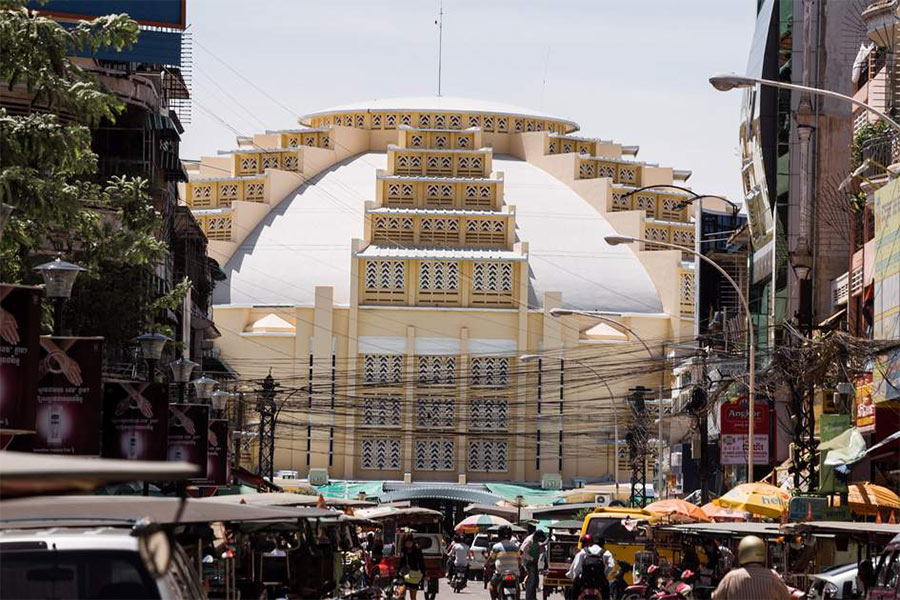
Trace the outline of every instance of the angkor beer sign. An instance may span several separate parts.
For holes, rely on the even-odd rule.
[[[35,434],[17,436],[11,448],[34,452],[85,455],[100,455],[101,407],[101,359],[102,337],[61,337],[41,336],[40,341],[40,358],[38,369]]]
[[[231,464],[230,443],[230,432],[227,419],[214,419],[209,421],[208,445],[207,472],[205,480],[196,482],[200,485],[219,486],[230,484],[230,468]]]
[[[168,445],[167,441],[169,420],[167,385],[160,383],[132,382],[106,382],[104,386],[103,437],[103,456],[109,458],[166,461],[168,454]]]
[[[198,466],[200,470],[196,479],[205,479],[207,475],[207,459],[209,432],[209,406],[197,404],[169,404],[168,450],[168,461],[187,461]]]
[[[724,403],[721,408],[720,433],[720,446],[721,464],[739,465],[747,463],[749,451],[748,443],[749,433],[749,409],[747,401],[735,403]],[[764,403],[756,403],[754,407],[754,464],[769,464],[769,428],[770,408]]]
[[[873,376],[870,372],[857,379],[856,387],[856,396],[855,400],[856,410],[856,426],[861,433],[866,433],[875,431],[876,425],[876,413],[872,395],[873,393]]]
[[[33,432],[35,428],[35,413],[38,379],[41,288],[37,287],[1,284],[0,289],[0,431],[7,433]]]

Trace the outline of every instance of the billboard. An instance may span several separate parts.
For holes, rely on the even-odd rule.
[[[167,459],[171,461],[184,461],[192,463],[198,466],[200,470],[196,479],[205,479],[207,475],[207,460],[209,432],[209,406],[198,404],[169,404],[168,446]]]
[[[224,419],[213,419],[209,421],[208,436],[207,470],[206,477],[199,485],[221,486],[230,484],[231,472],[230,431],[228,421]]]
[[[861,433],[867,433],[874,432],[876,427],[876,413],[872,395],[873,393],[873,377],[872,373],[867,373],[858,379],[856,384],[855,407],[855,425]]]
[[[739,465],[747,463],[749,451],[748,445],[749,423],[749,407],[746,401],[734,403],[724,403],[721,408],[720,423],[720,462],[724,465]],[[769,438],[771,410],[766,403],[757,403],[754,407],[754,464],[770,464],[769,447]]]
[[[0,287],[0,431],[7,433],[34,432],[40,341],[40,312],[42,291],[40,287],[8,285],[3,283]]]
[[[64,19],[89,20],[101,16],[126,13],[141,25],[185,30],[186,22],[186,0],[49,0],[45,2],[30,1],[27,8],[39,11],[48,16]]]
[[[40,341],[40,356],[37,388],[35,434],[16,436],[10,449],[47,453],[100,456],[101,411],[102,393],[101,383],[102,337],[63,337],[41,336]]]
[[[169,420],[167,387],[162,383],[132,382],[106,382],[104,386],[103,435],[102,455],[107,458],[166,461],[168,454],[168,428]]]

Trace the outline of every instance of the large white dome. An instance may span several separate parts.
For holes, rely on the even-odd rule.
[[[350,299],[351,238],[363,238],[364,202],[374,198],[375,171],[386,167],[386,154],[371,152],[356,156],[330,168],[290,194],[247,237],[224,267],[228,279],[215,287],[215,304],[313,306],[315,286],[333,286],[335,305],[348,306]],[[506,156],[494,156],[493,170],[504,172],[504,203],[516,206],[517,239],[529,243],[529,307],[540,308],[544,292],[561,291],[565,307],[590,310],[645,313],[661,312],[662,308],[655,286],[639,260],[626,246],[607,246],[602,237],[616,233],[607,220],[564,184],[535,165]]]

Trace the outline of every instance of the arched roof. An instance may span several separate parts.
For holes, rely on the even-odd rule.
[[[377,99],[336,106],[309,113],[301,117],[301,122],[308,125],[308,119],[317,116],[336,113],[374,111],[467,113],[490,114],[494,113],[545,119],[568,123],[570,132],[580,129],[576,122],[540,111],[518,106],[469,98],[441,96],[421,96],[419,97],[404,97]]]
[[[374,196],[375,170],[386,166],[386,154],[371,152],[358,155],[328,169],[287,196],[248,236],[223,268],[228,278],[215,287],[214,304],[313,306],[315,286],[333,286],[335,305],[348,306],[350,299],[351,238],[363,238],[364,202]],[[608,246],[602,237],[616,233],[607,220],[569,187],[535,165],[503,155],[493,159],[493,170],[505,172],[504,195],[506,204],[516,205],[517,240],[529,242],[529,308],[542,307],[544,292],[560,291],[565,308],[643,313],[657,313],[663,310],[655,286],[637,257],[627,246]]]
[[[381,494],[379,499],[381,503],[396,502],[408,500],[437,499],[468,503],[495,504],[503,499],[501,496],[486,491],[482,491],[460,486],[438,485],[432,486],[423,485],[399,489]]]

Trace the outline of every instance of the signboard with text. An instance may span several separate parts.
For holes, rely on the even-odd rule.
[[[42,291],[40,287],[10,285],[2,284],[0,288],[0,430],[10,433],[34,431],[40,342],[40,314]]]
[[[101,410],[101,353],[103,337],[61,337],[41,336],[40,341],[40,358],[38,369],[35,434],[16,436],[12,443],[11,449],[45,453],[99,456],[100,452]]]
[[[209,432],[209,406],[197,404],[169,404],[168,449],[167,457],[169,461],[184,461],[192,463],[198,466],[200,470],[196,479],[205,479],[207,475],[207,460]]]
[[[873,400],[873,374],[867,373],[858,379],[856,385],[855,408],[856,419],[855,420],[856,426],[861,433],[867,433],[874,432],[876,427],[875,416],[876,412]]]
[[[167,386],[162,383],[132,382],[106,382],[104,386],[103,437],[102,456],[109,458],[166,461],[168,456],[168,427],[169,419]]]
[[[749,452],[749,411],[748,402],[735,402],[722,404],[720,423],[720,464],[727,465],[746,464]],[[769,425],[771,409],[764,403],[757,403],[754,408],[754,464],[770,464],[769,447]]]
[[[208,438],[207,472],[205,480],[197,483],[200,485],[221,486],[230,484],[230,468],[231,464],[230,445],[230,432],[227,419],[214,419],[209,421]]]

